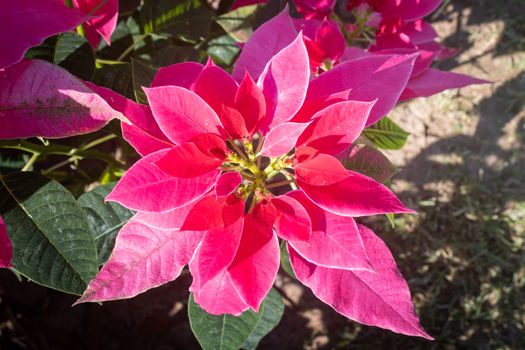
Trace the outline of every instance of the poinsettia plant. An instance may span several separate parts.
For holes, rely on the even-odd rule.
[[[22,166],[0,167],[0,265],[45,286],[80,296],[76,304],[129,298],[174,280],[186,269],[192,276],[188,309],[192,329],[203,348],[253,348],[279,322],[284,306],[273,288],[281,267],[347,319],[408,335],[432,339],[418,322],[408,287],[383,240],[359,221],[361,217],[385,214],[413,214],[385,184],[397,170],[378,149],[400,149],[409,135],[386,116],[401,101],[485,81],[431,68],[432,62],[455,53],[436,42],[437,34],[423,18],[437,8],[441,1],[347,1],[295,1],[285,5],[257,1],[219,2],[146,0],[119,13],[118,1],[108,0],[5,0],[0,20],[0,164],[23,162]]]

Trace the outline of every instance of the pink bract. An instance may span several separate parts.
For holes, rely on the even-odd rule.
[[[35,60],[25,60],[6,69],[0,71],[0,139],[11,139],[33,137],[38,136],[52,138],[58,138],[88,133],[100,129],[114,118],[125,119],[121,113],[115,110],[102,98],[95,93],[77,78],[62,68],[45,61]]]
[[[138,212],[120,232],[112,255],[78,302],[88,302],[128,298],[176,278],[186,264],[194,280],[190,288],[197,303],[209,313],[238,315],[248,309],[257,310],[274,283],[280,262],[279,239],[287,241],[294,250],[294,267],[299,273],[301,263],[346,273],[375,275],[378,264],[375,250],[371,252],[353,217],[382,213],[411,213],[389,189],[366,176],[346,170],[334,155],[347,149],[361,133],[373,109],[385,95],[384,91],[374,93],[373,85],[368,85],[367,101],[355,101],[348,98],[353,93],[359,97],[361,82],[347,89],[351,93],[339,94],[310,77],[310,67],[306,48],[301,35],[297,35],[289,44],[268,58],[255,77],[249,70],[237,81],[210,61],[206,66],[182,63],[160,70],[151,88],[145,88],[151,112],[104,91],[114,107],[131,112],[129,119],[142,132],[140,138],[132,138],[132,142],[139,150],[142,138],[152,137],[160,149],[148,154],[131,167],[107,198]],[[378,320],[357,319],[402,333],[426,337],[426,333],[399,326],[399,319],[392,316],[389,303],[371,302],[362,292],[358,300],[345,299],[340,303],[333,291],[330,296],[321,298],[346,316],[354,317],[348,310],[357,306],[362,314],[371,308],[377,310]],[[372,70],[364,70],[357,79],[372,79],[377,70],[401,66],[398,77],[408,79],[412,67],[411,59],[404,56],[391,56]],[[395,302],[412,305],[403,280],[393,278],[395,267],[389,265],[389,271],[369,280],[368,286],[377,290],[385,283],[396,283],[404,288],[395,298]],[[337,95],[336,99],[325,98],[323,103],[313,102],[323,95],[307,96],[312,86],[329,95]],[[414,326],[418,324],[412,309],[402,306],[399,317],[408,319]],[[386,93],[398,96],[404,86],[397,86]],[[349,284],[340,292],[350,296],[355,285]],[[291,121],[303,109],[304,120]],[[301,272],[301,278],[312,288],[310,281]],[[150,125],[153,120],[158,126],[158,131]],[[349,76],[343,86],[351,85]]]
[[[13,255],[11,242],[7,232],[7,228],[4,222],[2,217],[0,215],[0,268],[7,268],[11,267],[12,253]]]
[[[294,20],[297,31],[303,31],[305,43],[308,51],[311,66],[314,72],[330,69],[333,65],[337,64],[344,53],[346,43],[345,39],[338,26],[335,22],[328,20]]]
[[[26,51],[31,47],[40,45],[47,38],[56,34],[72,30],[83,22],[88,19],[81,11],[69,8],[65,5],[63,0],[18,0],[14,1],[6,0],[1,0],[0,5],[0,69],[5,68],[18,62],[22,59]]]
[[[109,45],[111,41],[110,38],[116,27],[118,18],[119,0],[72,0],[75,7],[79,9],[84,13],[92,18],[86,21],[83,26],[84,28],[85,35],[92,47],[96,48],[99,44],[102,38]]]

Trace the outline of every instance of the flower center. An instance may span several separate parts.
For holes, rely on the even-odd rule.
[[[256,203],[274,194],[282,194],[296,188],[295,181],[295,174],[292,167],[293,157],[293,151],[278,157],[267,157],[260,154],[265,139],[258,133],[253,136],[252,140],[228,140],[227,144],[231,152],[228,155],[226,161],[222,164],[221,169],[225,171],[236,171],[240,173],[243,179],[243,183],[239,187],[237,191],[238,196],[250,202]]]

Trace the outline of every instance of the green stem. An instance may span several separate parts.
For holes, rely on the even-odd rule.
[[[37,161],[41,154],[39,153],[33,153],[31,157],[21,170],[22,171],[29,171],[31,168],[35,163]]]
[[[144,39],[150,34],[142,34],[137,40],[137,41],[130,45],[117,59],[117,61],[122,61],[128,54],[132,52],[134,48],[144,41]]]
[[[80,149],[84,150],[87,150],[105,142],[109,141],[116,138],[117,136],[114,134],[110,134],[95,140],[89,143]]]
[[[41,145],[32,143],[25,140],[18,141],[16,140],[6,140],[0,141],[0,148],[13,149],[24,151],[32,154],[32,156],[22,170],[27,171],[37,160],[41,155],[57,155],[68,156],[68,159],[52,167],[54,171],[58,165],[63,166],[78,159],[87,158],[92,158],[101,160],[109,164],[119,168],[123,168],[123,165],[105,153],[94,150],[89,150],[94,147],[117,137],[115,134],[109,134],[93,141],[77,149],[70,149],[70,147],[66,145]],[[42,173],[49,173],[49,169],[48,169]]]
[[[119,61],[115,60],[99,59],[97,57],[96,61],[97,67],[101,67],[98,65],[112,65],[125,64],[126,62]]]
[[[49,168],[41,172],[43,174],[41,175],[46,175],[72,162],[71,158],[74,158],[72,157],[70,158],[65,160],[61,162],[56,164]]]
[[[110,134],[90,142],[84,146],[77,150],[73,149],[71,153],[72,155],[67,159],[41,172],[44,176],[66,165],[75,161],[84,158],[80,154],[84,151],[86,151],[98,145],[116,138],[117,136],[113,134]]]

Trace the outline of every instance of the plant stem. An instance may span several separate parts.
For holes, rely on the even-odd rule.
[[[56,164],[49,168],[41,172],[44,176],[64,166],[77,160],[83,158],[77,153],[88,150],[96,146],[113,139],[117,137],[115,134],[110,134],[90,142],[84,146],[77,150],[76,149],[72,150],[71,155],[68,159]]]
[[[136,46],[144,41],[144,39],[150,34],[142,34],[137,40],[137,41],[130,45],[117,59],[117,61],[122,61]]]
[[[105,136],[90,142],[88,144],[81,148],[83,150],[87,150],[105,142],[109,141],[116,138],[117,136],[114,134],[110,134]]]
[[[33,166],[40,156],[41,154],[37,152],[34,152],[31,157],[21,170],[22,171],[29,171],[32,166]]]
[[[76,159],[76,156],[75,158],[71,157],[61,162],[56,164],[49,168],[41,172],[43,174],[41,175],[46,175],[68,164]]]

